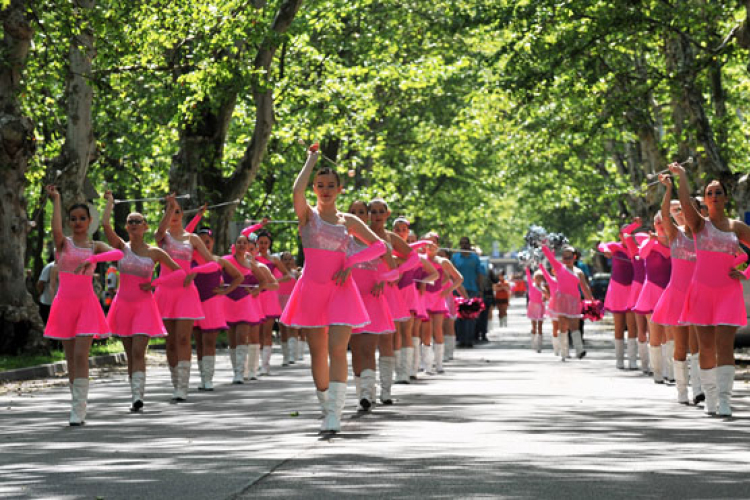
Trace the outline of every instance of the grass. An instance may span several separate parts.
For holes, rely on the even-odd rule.
[[[55,345],[49,355],[32,355],[0,356],[0,372],[15,369],[52,363],[65,360],[64,352],[59,342],[54,342]],[[124,352],[124,347],[121,341],[116,338],[110,338],[105,340],[95,340],[91,346],[90,356],[96,356]],[[224,347],[228,344],[227,333],[224,331],[219,334],[217,341],[217,346]],[[157,338],[150,341],[150,346],[162,346],[166,344],[166,338]]]

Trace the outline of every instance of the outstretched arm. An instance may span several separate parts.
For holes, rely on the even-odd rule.
[[[690,192],[689,181],[685,169],[678,163],[671,163],[668,168],[673,174],[679,176],[679,184],[678,195],[686,222],[688,226],[695,235],[703,229],[705,222],[703,218],[690,201]]]
[[[52,231],[55,247],[58,251],[62,250],[65,240],[63,231],[61,202],[59,193],[55,185],[48,185],[46,189],[48,197],[52,200],[53,206],[52,227]]]
[[[318,159],[319,153],[316,145],[312,145],[308,151],[308,157],[302,169],[296,179],[293,188],[293,203],[295,212],[299,221],[299,225],[303,226],[307,224],[309,215],[310,207],[306,198],[306,191],[311,175],[313,169]]]
[[[670,242],[677,238],[679,230],[670,215],[671,198],[673,186],[670,178],[663,174],[659,174],[659,180],[666,188],[666,190],[662,201],[661,208],[662,224],[665,229],[667,235]]]
[[[111,225],[111,217],[114,204],[114,199],[111,190],[107,190],[104,195],[107,202],[102,218],[102,226],[110,246],[114,248],[122,250],[126,243],[116,234]]]

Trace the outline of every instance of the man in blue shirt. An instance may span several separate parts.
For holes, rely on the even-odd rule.
[[[462,251],[453,255],[451,261],[464,278],[462,285],[466,291],[469,297],[479,297],[480,293],[479,282],[480,284],[481,264],[480,259],[476,253],[472,251],[469,237],[461,237],[459,244]],[[468,319],[464,320],[459,318],[456,322],[456,336],[458,343],[457,347],[472,347],[476,338],[476,320],[472,319]]]

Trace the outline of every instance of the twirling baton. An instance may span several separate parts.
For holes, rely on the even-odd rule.
[[[152,198],[130,199],[115,199],[114,202],[116,204],[134,202],[164,201],[167,197],[154,197]],[[192,195],[188,194],[175,196],[175,199],[190,199]]]
[[[238,199],[229,202],[225,202],[213,205],[207,206],[206,209],[207,210],[220,207],[229,205],[238,204],[242,201]],[[198,207],[198,208],[187,210],[184,211],[185,214],[189,214],[196,213],[202,209],[202,207]]]

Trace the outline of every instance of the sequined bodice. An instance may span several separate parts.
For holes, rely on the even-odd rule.
[[[705,221],[704,229],[695,235],[696,241],[696,249],[699,251],[705,251],[725,253],[732,255],[736,255],[739,251],[739,242],[735,232],[727,232],[716,229],[709,219]]]
[[[120,273],[132,275],[143,278],[151,278],[153,273],[154,262],[151,258],[139,256],[134,252],[132,250],[129,243],[124,246],[124,257],[118,262],[118,266]]]
[[[328,223],[322,219],[318,213],[316,208],[312,208],[311,212],[312,216],[306,225],[301,228],[299,232],[303,248],[307,248],[341,252],[346,252],[350,243],[350,238],[347,228],[343,225]]]
[[[175,260],[191,261],[193,252],[193,246],[190,242],[189,238],[185,241],[180,241],[171,236],[169,232],[165,232],[165,238],[161,240],[160,247]]]
[[[678,236],[671,242],[670,247],[672,258],[682,260],[694,262],[696,260],[695,243],[693,239],[687,237],[685,233],[681,230],[678,230]]]
[[[353,237],[350,237],[350,243],[347,249],[347,257],[358,253],[368,248],[368,245],[367,245]],[[354,267],[360,269],[372,271],[377,271],[380,259],[378,256],[378,258],[368,261],[356,264]]]
[[[56,261],[58,266],[59,272],[74,273],[77,267],[84,261],[94,254],[93,246],[88,248],[77,247],[71,237],[66,237],[64,246],[61,252],[56,252]],[[88,266],[86,275],[93,275],[95,266]]]

